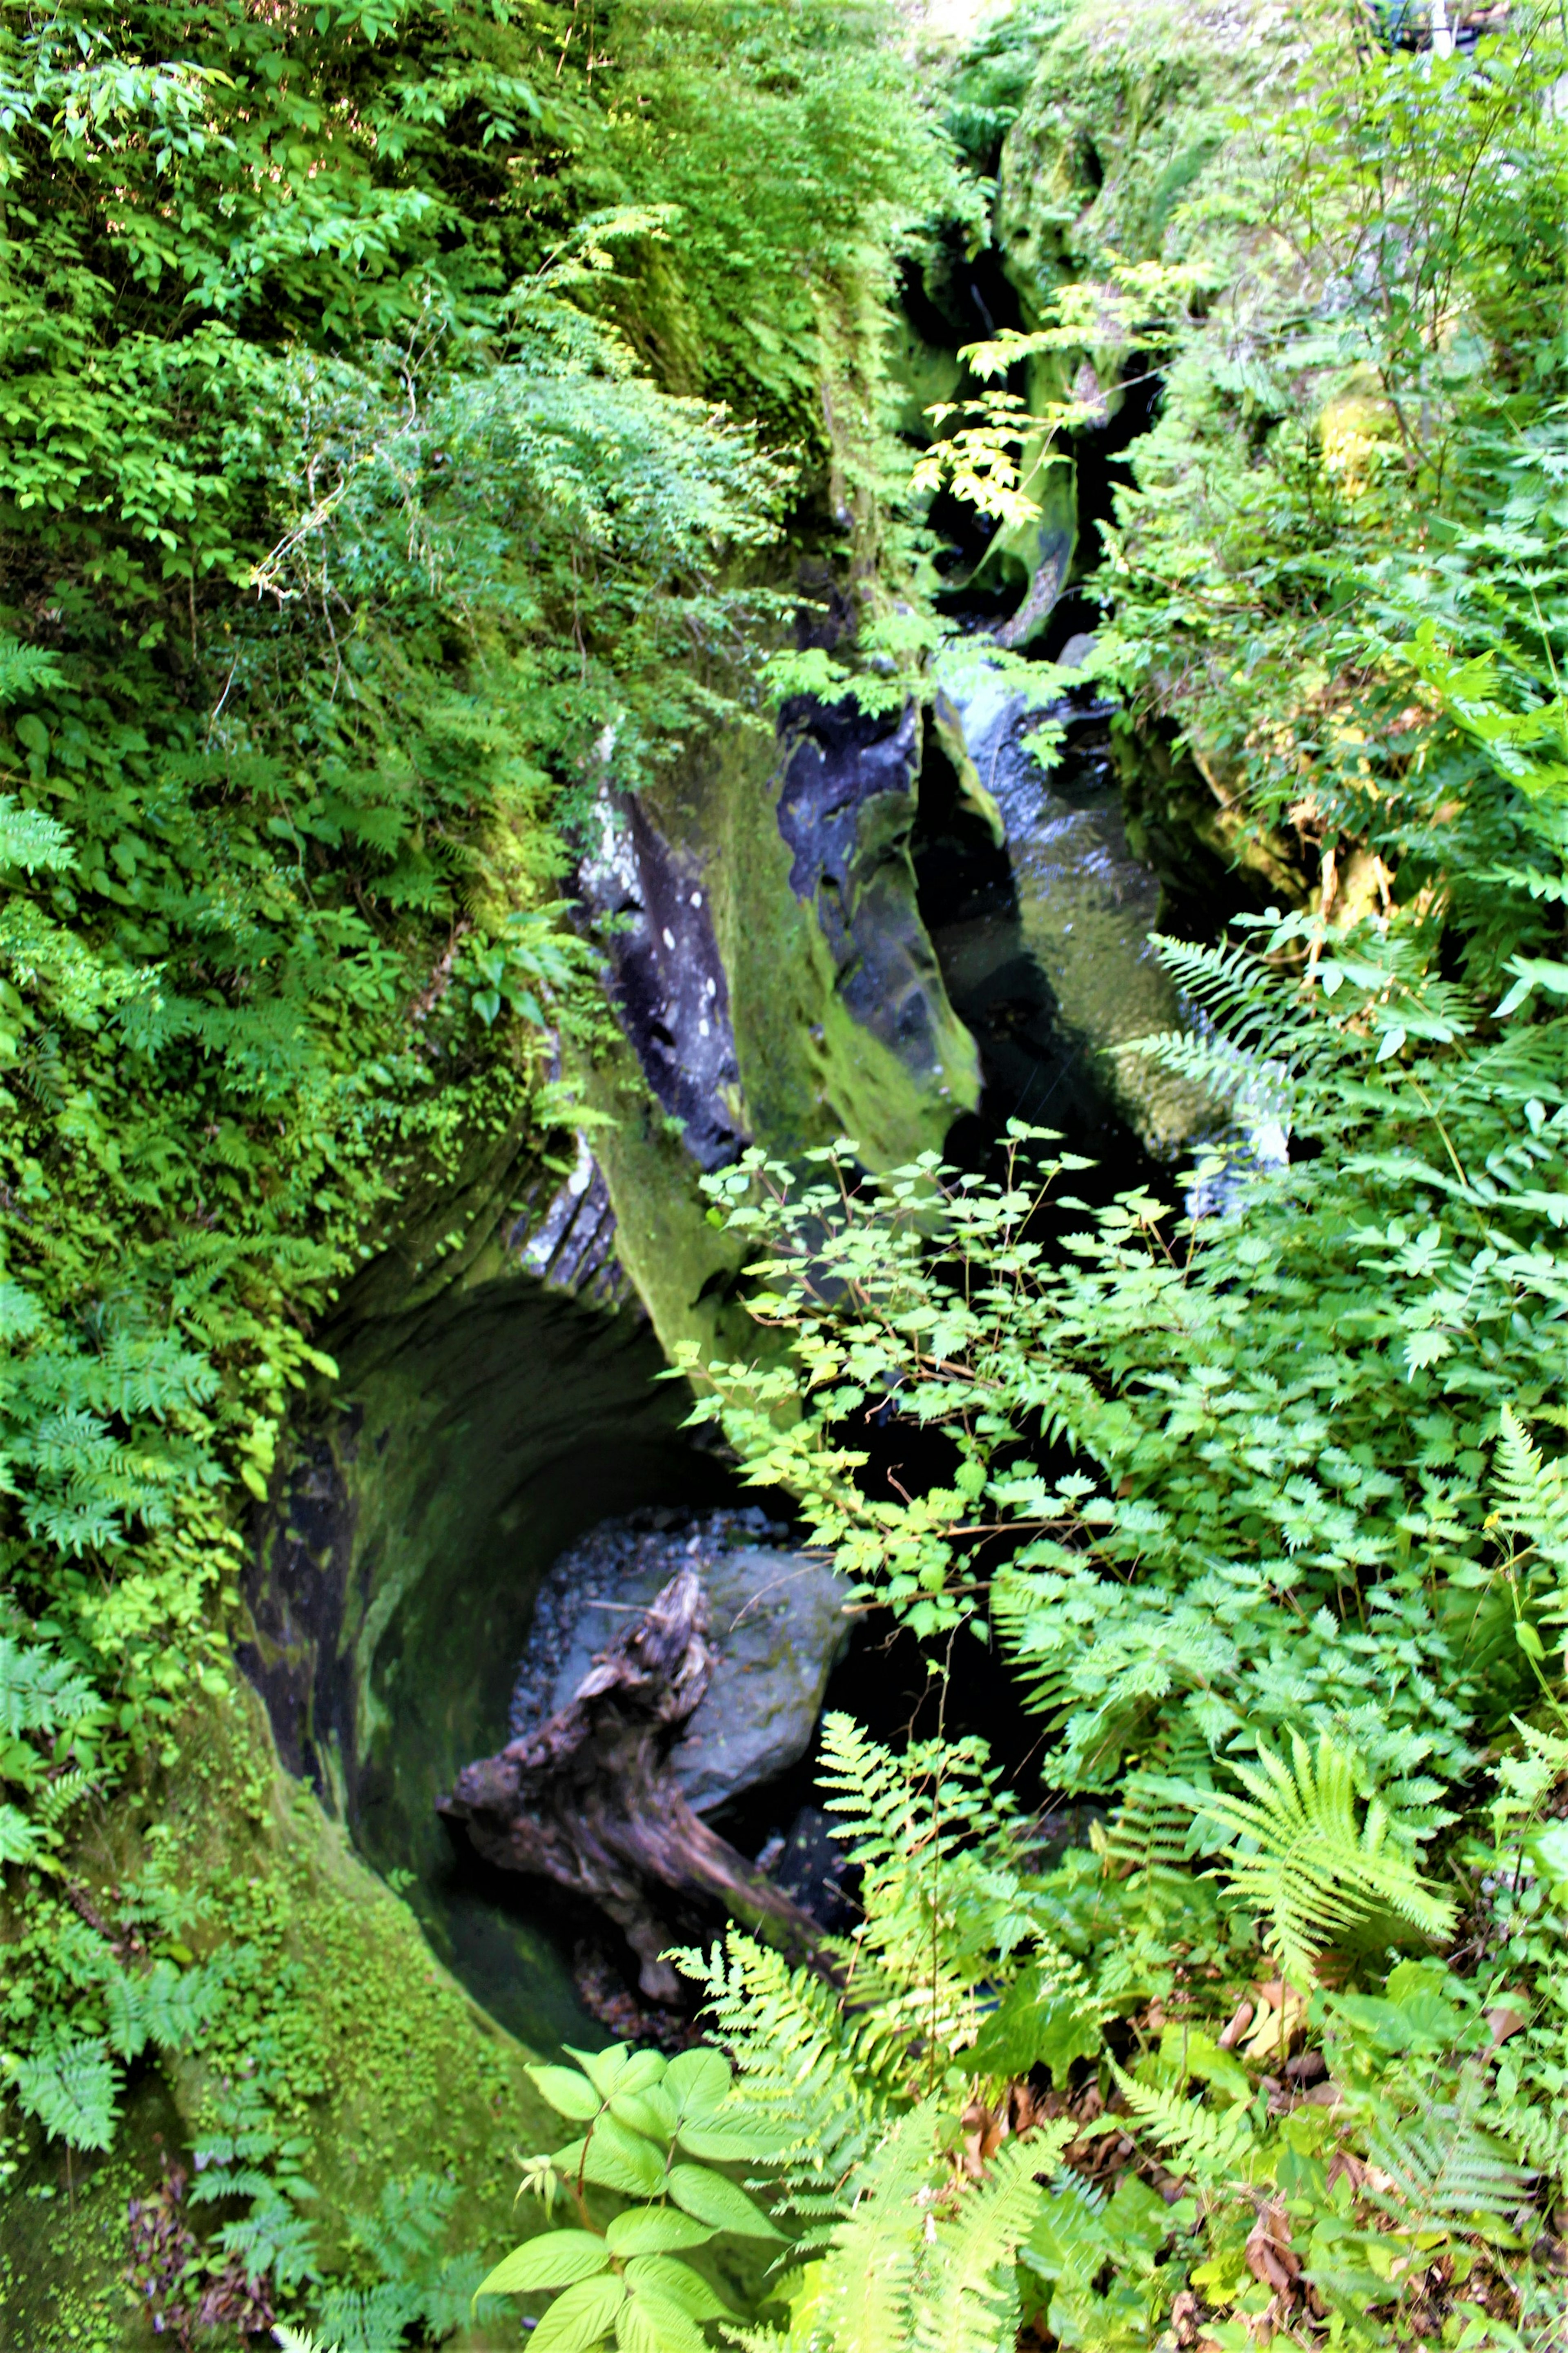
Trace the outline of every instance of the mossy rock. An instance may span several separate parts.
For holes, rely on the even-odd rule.
[[[451,2251],[494,2254],[514,2242],[515,2150],[551,2144],[558,2128],[524,2073],[531,2054],[480,2009],[434,1955],[409,1907],[370,1870],[314,1797],[281,1767],[258,1696],[242,1683],[191,1710],[176,1729],[177,1756],[121,1786],[73,1859],[73,1885],[105,1914],[153,1859],[198,1905],[190,1939],[198,1957],[218,1957],[230,1979],[231,1995],[198,2061],[137,2063],[112,2150],[97,2158],[36,2138],[0,2211],[0,2341],[36,2353],[87,2353],[87,2348],[153,2347],[146,2297],[129,2278],[128,2200],[157,2191],[166,2164],[185,2166],[220,2084],[264,2066],[281,2124],[304,2138],[300,2168],[320,2194],[308,2210],[325,2267],[343,2265],[354,2215],[374,2210],[385,2181],[412,2174],[448,2174],[459,2190],[448,2224]],[[195,2209],[190,2220],[208,2225],[214,2210]]]
[[[1284,0],[1227,0],[1194,7],[1177,0],[1084,0],[1044,39],[1026,99],[1003,145],[995,231],[1029,325],[1038,322],[1054,290],[1068,280],[1108,278],[1118,260],[1189,259],[1216,231],[1179,222],[1179,207],[1200,194],[1212,166],[1232,138],[1235,109],[1286,97],[1311,37],[1311,20]]]

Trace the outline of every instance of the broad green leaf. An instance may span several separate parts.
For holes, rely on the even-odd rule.
[[[611,2103],[612,2112],[666,2144],[675,2137],[679,2120],[679,2110],[663,2082],[651,2084],[631,2096],[630,2111],[626,2110],[620,2094]]]
[[[616,2341],[621,2353],[712,2353],[700,2333],[679,2309],[655,2296],[646,2298],[633,2293],[621,2306],[616,2316]]]
[[[749,2194],[725,2177],[703,2166],[678,2163],[670,2168],[668,2183],[669,2193],[685,2211],[717,2230],[742,2236],[776,2239],[783,2236]]]
[[[554,2155],[552,2161],[563,2176],[583,2178],[600,2186],[644,2199],[656,2195],[664,2186],[664,2155],[654,2144],[605,2115],[584,2141],[577,2141]]]
[[[576,2070],[554,2065],[531,2065],[525,2070],[543,2097],[560,2114],[573,2121],[586,2122],[597,2116],[604,2103],[593,2084]]]
[[[618,2121],[651,2139],[666,2145],[673,2137],[673,2119],[669,2112],[670,2104],[660,2097],[663,2086],[654,2085],[641,2094],[618,2091],[609,2102],[609,2113]]]
[[[712,2116],[729,2095],[732,2083],[731,2067],[721,2053],[703,2045],[679,2053],[666,2068],[662,2084],[676,2103],[682,2120],[697,2121]]]
[[[632,2051],[627,2044],[614,2044],[596,2052],[584,2052],[573,2046],[563,2046],[568,2056],[574,2060],[598,2093],[602,2101],[606,2102],[617,2087]]]
[[[668,2254],[655,2253],[637,2256],[626,2264],[626,2280],[639,2294],[657,2295],[676,2305],[694,2320],[731,2316],[726,2306],[701,2274]]]
[[[781,2144],[777,2124],[769,2118],[747,2124],[738,2116],[732,2125],[683,2126],[679,2133],[679,2145],[693,2157],[717,2163],[743,2163],[764,2160],[777,2155]]]
[[[653,2254],[703,2244],[712,2236],[712,2230],[680,2211],[668,2207],[640,2206],[625,2210],[609,2223],[605,2238],[612,2253],[618,2257]]]
[[[586,2052],[566,2045],[567,2052],[578,2064],[605,2102],[617,2094],[632,2094],[662,2079],[667,2065],[661,2054],[651,2051],[632,2051],[628,2045],[616,2044],[597,2052]]]
[[[509,2294],[569,2286],[607,2269],[610,2253],[606,2241],[582,2230],[545,2231],[508,2254],[481,2282],[476,2295]]]
[[[627,2293],[624,2283],[617,2275],[607,2274],[584,2280],[567,2288],[552,2306],[527,2339],[532,2353],[586,2353],[586,2349],[599,2343],[611,2330]]]
[[[1020,2077],[1037,2064],[1049,2065],[1056,2087],[1062,2088],[1074,2060],[1097,2054],[1102,2040],[1100,2025],[1086,2010],[1082,2000],[1065,1992],[1034,1966],[1025,1970],[991,2019],[987,2021],[969,2055],[970,2063],[981,2073]]]
[[[1527,1842],[1529,1852],[1539,1868],[1548,1879],[1559,1884],[1568,1883],[1568,1822],[1556,1822],[1531,1834]]]

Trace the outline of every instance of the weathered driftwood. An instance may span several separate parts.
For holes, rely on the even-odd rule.
[[[668,2001],[679,1989],[674,1970],[658,1957],[675,1940],[655,1891],[706,1894],[758,1931],[809,1955],[820,1934],[811,1918],[693,1813],[680,1793],[669,1762],[671,1748],[705,1693],[712,1665],[705,1598],[695,1572],[683,1567],[595,1665],[566,1706],[498,1754],[467,1766],[438,1810],[463,1824],[479,1854],[503,1868],[541,1874],[595,1899],[623,1931],[639,1959],[641,1989],[651,1999]]]

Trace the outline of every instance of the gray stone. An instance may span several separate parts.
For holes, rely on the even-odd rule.
[[[829,1673],[848,1640],[847,1584],[824,1556],[786,1549],[761,1512],[713,1512],[699,1519],[659,1512],[602,1524],[557,1561],[541,1586],[528,1649],[521,1664],[510,1716],[511,1736],[518,1738],[568,1704],[601,1652],[633,1614],[647,1609],[677,1568],[689,1564],[698,1573],[708,1606],[714,1665],[709,1688],[672,1756],[681,1793],[695,1812],[710,1811],[742,1791],[777,1777],[799,1760],[811,1746]]]

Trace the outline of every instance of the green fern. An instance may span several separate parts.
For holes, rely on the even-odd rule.
[[[14,2084],[20,2105],[41,2123],[47,2133],[75,2149],[101,2151],[110,2147],[117,2114],[121,2075],[103,2042],[96,2038],[68,2036],[15,2063]]]
[[[1110,1868],[1138,1874],[1186,1868],[1190,1861],[1191,1810],[1170,1793],[1170,1775],[1142,1772],[1131,1774],[1122,1787],[1121,1801],[1106,1830],[1105,1858]]]
[[[1546,1623],[1568,1626],[1568,1483],[1561,1461],[1545,1459],[1511,1408],[1505,1404],[1501,1409],[1499,1439],[1494,1462],[1494,1493],[1498,1500],[1497,1517],[1519,1547],[1509,1566],[1510,1577],[1528,1593],[1532,1583],[1531,1569],[1536,1561],[1556,1574],[1555,1588],[1535,1605]],[[1521,1616],[1515,1624],[1517,1640],[1529,1655],[1542,1656],[1541,1638]]]
[[[1246,2105],[1235,2102],[1218,2114],[1175,2090],[1142,2084],[1111,2061],[1111,2072],[1131,2114],[1142,2129],[1158,2143],[1174,2168],[1210,2191],[1230,2185],[1244,2175],[1247,2160],[1256,2143],[1256,2134]]]
[[[941,2153],[942,2114],[937,2103],[924,2103],[899,2120],[857,2171],[851,2212],[836,2229],[806,2314],[813,2337],[825,2335],[836,2353],[883,2353],[893,2346],[912,2353],[998,2353],[1016,2337],[1020,2307],[1014,2259],[1043,2201],[1036,2174],[1051,2171],[1073,2126],[1064,2122],[1003,2147],[979,2183],[957,2185]]]
[[[1258,1767],[1235,1761],[1232,1768],[1250,1796],[1203,1789],[1174,1778],[1163,1785],[1167,1793],[1234,1840],[1225,1869],[1233,1891],[1262,1915],[1267,1943],[1287,1978],[1302,1988],[1311,1984],[1318,1955],[1333,1937],[1355,1929],[1381,1910],[1394,1912],[1425,1935],[1438,1937],[1453,1927],[1455,1906],[1425,1883],[1384,1804],[1374,1796],[1357,1822],[1357,1760],[1353,1751],[1324,1733],[1314,1754],[1299,1733],[1292,1735],[1290,1765],[1260,1742]]]
[[[922,2241],[906,2342],[913,2353],[1004,2353],[1016,2343],[1020,2312],[1015,2258],[1042,2204],[1043,2192],[1037,2177],[1052,2170],[1075,2126],[1061,2120],[1023,2139],[1003,2144],[982,2182],[963,2191],[954,2212],[938,2221],[935,2235]]]
[[[965,2045],[979,2031],[981,1993],[1018,1947],[1039,1937],[1040,1926],[1023,1881],[1027,1828],[980,1739],[914,1742],[898,1756],[873,1741],[848,1717],[835,1712],[825,1720],[821,1779],[829,1810],[841,1818],[835,1830],[861,1874],[862,1923],[849,1940],[852,1997],[872,2018],[861,2047],[868,2060],[876,2042],[885,2073],[932,2046]]]
[[[682,1968],[707,1990],[706,2012],[713,2035],[733,2058],[743,2118],[777,2149],[773,2172],[784,2205],[813,2231],[843,2212],[855,2168],[878,2144],[900,2103],[880,2037],[845,2010],[840,1994],[812,1971],[790,1968],[778,1952],[731,1928],[725,1950],[680,1956]]]
[[[68,830],[54,818],[19,805],[13,795],[0,793],[0,868],[20,868],[30,874],[41,869],[65,871],[76,864],[76,855]]]
[[[1526,2186],[1523,2171],[1474,2120],[1474,2082],[1458,2102],[1432,2106],[1422,2116],[1380,2123],[1370,2135],[1369,2156],[1392,2179],[1393,2189],[1383,2197],[1405,2222],[1421,2230],[1468,2224],[1479,2217],[1504,2218],[1518,2206]]]

